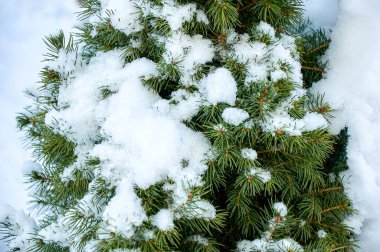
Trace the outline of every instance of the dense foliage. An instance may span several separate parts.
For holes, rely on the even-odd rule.
[[[35,164],[28,173],[28,182],[33,190],[34,216],[39,216],[36,221],[21,213],[0,214],[0,230],[12,251],[312,251],[349,251],[354,248],[353,233],[343,222],[352,211],[339,176],[344,167],[344,145],[328,132],[329,106],[323,100],[323,96],[311,96],[305,90],[322,77],[326,63],[321,60],[330,40],[322,30],[312,31],[302,21],[302,2],[298,0],[178,0],[174,1],[156,0],[123,1],[135,8],[128,18],[135,17],[124,30],[120,26],[122,10],[105,9],[118,1],[79,0],[82,10],[79,15],[78,33],[68,38],[63,33],[47,36],[46,41],[49,51],[46,55],[47,66],[41,71],[41,84],[38,91],[27,93],[35,102],[17,117],[18,127],[26,133],[26,139],[40,167]],[[87,124],[85,139],[70,118],[61,116],[75,107],[70,89],[75,93],[74,84],[86,70],[97,82],[96,71],[90,72],[91,66],[115,54],[121,63],[121,69],[131,74],[149,64],[154,66],[154,73],[141,75],[126,81],[136,83],[159,100],[156,104],[158,113],[175,117],[176,125],[184,135],[190,129],[193,135],[184,137],[185,145],[201,135],[206,147],[200,146],[198,151],[207,150],[201,161],[206,167],[198,173],[186,173],[189,177],[177,178],[169,172],[150,184],[136,180],[128,196],[142,209],[124,217],[132,219],[143,210],[142,221],[133,223],[119,219],[123,210],[116,210],[110,206],[132,208],[136,206],[118,204],[125,180],[121,177],[105,175],[112,163],[112,155],[116,160],[131,153],[103,155],[108,149],[96,152],[88,150],[109,143],[117,136],[106,131],[107,116],[98,120],[99,125]],[[109,83],[103,80],[96,88],[96,103],[116,104],[116,97],[122,94],[121,86],[114,85],[111,75],[120,73],[109,71]],[[179,171],[194,168],[193,154],[187,158],[180,158]],[[178,21],[165,14],[165,8],[171,5],[173,17],[189,4],[186,14]],[[130,227],[120,227],[117,223],[129,223]],[[151,11],[146,6],[154,7],[157,11]],[[74,115],[75,121],[83,115]],[[122,125],[130,121],[117,121]],[[155,134],[168,134],[158,130]],[[182,155],[182,149],[178,149],[178,155]],[[118,211],[117,217],[111,214]],[[168,111],[177,111],[175,115]]]

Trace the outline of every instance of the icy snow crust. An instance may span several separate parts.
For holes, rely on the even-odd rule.
[[[146,58],[141,58],[126,64],[121,59],[121,51],[98,52],[87,65],[71,53],[60,52],[56,62],[47,66],[67,77],[59,91],[58,107],[46,113],[45,123],[55,131],[77,144],[75,150],[78,160],[63,172],[61,178],[64,183],[76,178],[71,175],[75,169],[83,169],[88,158],[98,157],[101,163],[94,171],[95,177],[105,181],[115,189],[115,194],[109,202],[100,203],[95,207],[91,188],[95,187],[96,179],[90,185],[90,190],[78,204],[84,215],[93,215],[100,220],[99,238],[107,239],[112,232],[128,238],[134,237],[136,228],[148,222],[162,231],[171,231],[174,227],[174,220],[181,218],[196,218],[213,219],[216,215],[216,209],[211,203],[196,195],[190,195],[191,188],[203,186],[202,176],[207,168],[206,161],[212,151],[210,142],[205,136],[186,127],[183,121],[189,120],[198,113],[201,106],[212,106],[222,103],[227,107],[222,116],[226,124],[237,127],[241,124],[248,128],[253,122],[246,111],[236,108],[237,96],[237,84],[231,72],[225,68],[214,68],[199,80],[194,76],[201,66],[211,62],[215,56],[233,58],[247,65],[246,86],[254,82],[287,79],[295,84],[291,97],[268,116],[261,124],[263,131],[273,132],[280,129],[291,135],[296,135],[325,126],[327,121],[315,114],[307,114],[304,119],[293,119],[288,113],[288,105],[305,95],[305,90],[301,88],[302,80],[294,38],[283,36],[277,39],[273,28],[264,22],[257,26],[258,33],[268,34],[273,42],[267,45],[250,40],[247,34],[230,33],[227,40],[235,46],[230,50],[223,50],[201,35],[189,36],[183,32],[182,25],[192,19],[208,24],[207,16],[193,4],[180,5],[170,0],[163,0],[161,6],[154,6],[146,0],[101,0],[102,9],[88,20],[97,20],[97,16],[109,17],[114,27],[129,35],[139,31],[143,28],[139,20],[140,15],[159,16],[167,20],[172,31],[166,39],[152,33],[153,38],[163,43],[164,51],[162,56],[163,62],[154,62]],[[159,76],[159,64],[176,64],[181,74],[179,83],[182,88],[172,93],[170,100],[164,99],[144,86],[144,80]],[[167,207],[153,216],[147,215],[134,188],[146,189],[160,182],[164,182],[164,188],[171,197]],[[64,220],[68,216],[58,216],[57,222],[40,230],[40,235],[65,246],[71,235]],[[271,179],[271,173],[254,166],[250,174],[258,177],[265,183]],[[257,154],[253,149],[242,149],[242,156],[255,161]],[[286,239],[275,243],[280,248],[285,248],[293,242]],[[100,92],[105,89],[113,94],[105,99]],[[91,251],[96,241],[86,244],[87,251]],[[154,231],[148,230],[145,237],[154,237]],[[140,47],[139,41],[132,40],[132,46]],[[284,63],[291,68],[287,71],[281,68]],[[278,211],[285,215],[284,207],[280,205]],[[190,92],[188,86],[194,87]]]

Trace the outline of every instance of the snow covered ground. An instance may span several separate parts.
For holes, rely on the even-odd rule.
[[[379,217],[380,211],[380,137],[380,121],[377,116],[380,112],[380,53],[380,0],[306,0],[307,14],[317,27],[335,28],[332,34],[332,44],[328,54],[330,66],[326,79],[314,85],[315,91],[326,92],[326,97],[336,110],[335,131],[348,124],[350,137],[348,160],[351,169],[346,174],[350,184],[349,191],[356,207],[362,214],[350,221],[358,228],[363,220],[365,227],[361,239],[362,251],[376,251],[380,246],[378,226],[380,225]],[[22,163],[29,158],[28,153],[22,149],[21,135],[15,132],[15,113],[20,111],[28,102],[21,92],[27,87],[38,81],[38,73],[42,65],[41,61],[45,48],[41,38],[59,28],[69,29],[73,23],[73,13],[76,9],[75,1],[43,0],[36,1],[24,0],[0,0],[0,28],[3,32],[0,41],[0,161],[0,204],[9,204],[16,208],[25,208],[27,197],[21,174]],[[0,252],[4,249],[0,245]]]
[[[304,9],[305,7],[306,14],[316,28],[320,28],[321,27],[328,30],[333,28],[336,23],[339,11],[339,0],[305,0],[305,4]]]
[[[378,228],[380,224],[380,149],[380,98],[380,0],[341,0],[340,5],[340,10],[337,23],[332,35],[332,43],[327,55],[329,60],[329,69],[327,73],[327,78],[314,85],[314,90],[326,93],[325,97],[336,110],[335,118],[332,122],[333,126],[333,131],[337,132],[347,124],[350,137],[347,150],[349,170],[345,173],[346,187],[355,207],[360,212],[346,223],[359,231],[362,227],[361,244],[361,251],[378,251],[380,247],[380,242],[379,238],[380,232]]]

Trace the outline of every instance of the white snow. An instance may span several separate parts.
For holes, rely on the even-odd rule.
[[[237,244],[237,251],[240,252],[249,252],[254,251],[263,252],[267,251],[268,242],[264,239],[257,239],[253,241],[245,240],[239,241]]]
[[[248,159],[252,160],[256,160],[257,158],[257,152],[254,150],[250,148],[243,148],[241,151],[241,153],[242,157]]]
[[[263,183],[267,183],[270,179],[271,181],[271,174],[270,172],[258,167],[252,167],[250,171],[249,170],[249,175],[253,176],[257,176],[258,178],[262,180]]]
[[[329,68],[325,79],[314,85],[314,92],[325,93],[325,98],[336,111],[332,120],[332,133],[338,133],[344,126],[348,127],[349,140],[347,149],[347,153],[349,170],[342,175],[345,179],[345,188],[353,203],[353,207],[360,213],[348,219],[346,223],[354,228],[356,232],[361,233],[359,245],[363,251],[376,251],[380,246],[377,229],[372,228],[380,226],[380,174],[379,170],[380,164],[380,123],[379,119],[380,109],[380,58],[375,55],[380,55],[380,2],[376,0],[359,1],[355,0],[344,0],[339,3],[341,8],[336,27],[332,34],[332,42],[328,52]]]
[[[157,214],[152,217],[152,224],[159,228],[160,230],[164,231],[168,231],[174,228],[174,226],[173,219],[174,221],[174,216],[173,212],[168,209],[161,209]]]
[[[311,20],[314,28],[319,29],[317,28],[331,29],[334,27],[337,21],[339,10],[339,0],[305,0],[305,16]]]
[[[304,250],[301,245],[297,243],[297,242],[290,238],[287,238],[276,241],[277,240],[269,240],[265,238],[261,238],[263,239],[256,239],[252,241],[244,240],[238,242],[237,245],[237,251],[240,252],[249,252],[253,251],[264,252],[268,251],[279,252],[292,251],[299,252],[303,252]]]
[[[199,92],[195,92],[191,93],[183,89],[179,89],[171,94],[171,99],[175,104],[176,105],[170,107],[172,116],[179,119],[180,120],[188,120],[195,116],[199,110],[199,108],[202,104],[202,98]]]
[[[208,219],[212,219],[216,217],[216,210],[212,204],[205,200],[198,200],[192,205],[194,205],[194,209],[192,209],[191,213],[195,219],[200,217]]]
[[[194,3],[183,5],[178,5],[172,0],[165,0],[164,5],[160,14],[163,16],[165,20],[167,20],[172,30],[177,30],[181,28],[182,28],[183,23],[187,21],[190,21],[196,12],[196,6]]]
[[[269,221],[269,229],[263,233],[261,239],[256,239],[252,241],[246,240],[242,240],[237,243],[237,252],[246,252],[257,251],[261,252],[272,251],[277,252],[292,251],[303,252],[304,250],[302,246],[295,241],[289,237],[290,238],[284,238],[280,240],[274,240],[272,236],[273,231],[279,226],[277,225],[283,225],[284,218],[278,219],[277,213],[282,217],[285,217],[287,214],[287,206],[282,202],[278,202],[272,205],[277,214]]]
[[[213,60],[214,55],[214,51],[211,40],[203,38],[201,35],[190,36],[180,31],[175,31],[170,37],[165,40],[165,51],[163,55],[164,60],[168,64],[174,64],[178,66],[181,71],[182,75],[180,79],[180,84],[187,86],[194,85],[195,83],[193,76],[197,71],[200,65],[204,64]]]
[[[102,161],[101,176],[110,180],[117,188],[117,193],[106,208],[104,215],[116,231],[132,234],[134,230],[126,230],[117,220],[132,215],[131,228],[146,219],[140,203],[132,188],[135,183],[144,188],[168,175],[176,181],[172,188],[175,207],[187,201],[187,188],[183,188],[179,178],[186,177],[193,184],[200,185],[200,175],[206,167],[200,162],[210,146],[205,139],[186,128],[180,121],[189,119],[197,113],[202,97],[214,105],[221,101],[234,107],[236,98],[236,84],[228,70],[220,68],[203,79],[200,86],[200,92],[173,95],[172,99],[179,103],[173,105],[140,88],[136,80],[142,72],[137,72],[132,79],[127,79],[123,72],[134,71],[142,66],[143,76],[155,74],[155,66],[147,62],[123,67],[117,58],[118,52],[111,52],[106,55],[99,55],[87,69],[79,69],[70,64],[63,69],[51,63],[50,67],[65,72],[79,71],[79,77],[68,83],[69,86],[76,86],[80,95],[84,95],[83,105],[75,94],[63,88],[60,97],[61,105],[70,103],[73,114],[80,112],[82,119],[64,111],[50,111],[46,120],[52,127],[55,118],[62,123],[54,126],[56,130],[81,143],[75,151],[80,154],[100,154]],[[345,185],[359,215],[353,216],[346,222],[354,227],[356,232],[361,232],[361,249],[370,251],[379,248],[378,232],[380,208],[380,173],[379,142],[380,121],[377,116],[380,112],[379,89],[380,60],[373,55],[380,54],[380,3],[375,0],[340,0],[341,10],[336,28],[332,35],[332,43],[328,55],[330,64],[326,79],[314,85],[314,92],[325,92],[325,98],[336,110],[332,132],[336,133],[347,124],[349,130],[348,161],[350,169],[345,174]],[[248,42],[246,35],[232,36],[227,39],[239,41],[233,52],[239,61],[248,64],[247,82],[265,81],[269,76],[274,82],[287,76],[297,83],[301,81],[299,65],[290,52],[295,52],[294,41],[284,36],[267,49],[264,44]],[[192,77],[199,66],[212,60],[214,53],[211,42],[200,37],[190,37],[178,31],[172,34],[173,40],[166,43],[168,64],[174,59],[182,70],[181,85],[195,85]],[[320,114],[309,113],[302,119],[295,120],[284,114],[288,107],[272,113],[271,122],[261,126],[271,132],[281,128],[293,135],[306,131],[326,127],[327,123]],[[132,1],[102,0],[103,11],[100,15],[106,16],[105,8],[117,10],[111,16],[112,25],[128,34],[138,31],[143,27],[137,22],[127,22],[138,19],[137,9],[131,5]],[[338,0],[308,0],[306,4],[307,14],[316,26],[333,27],[336,21]],[[174,158],[167,152],[160,153],[144,164],[145,169],[157,168],[153,174],[139,175],[133,163],[140,161],[139,156],[150,151],[149,145],[156,149],[168,145],[182,146],[188,140],[192,147],[180,149],[180,157]],[[166,15],[171,28],[180,30],[180,26],[192,16],[203,22],[208,23],[203,11],[194,9],[191,5],[168,7],[171,1],[166,0],[163,7],[169,10],[179,10],[173,15]],[[24,55],[29,49],[19,50],[20,45],[15,43],[17,50],[11,50],[9,54],[24,59],[16,61],[17,73],[36,65],[34,73],[38,72],[39,65],[28,61]],[[105,83],[113,90],[120,92],[104,101],[98,101],[98,88]],[[215,214],[213,206],[205,201],[199,201],[197,213],[212,218]],[[22,237],[26,230],[34,225],[25,214],[13,213],[10,218],[26,223],[24,230],[18,230]],[[162,146],[158,146],[148,138],[162,132],[162,141],[174,129],[174,135]],[[102,75],[98,81],[91,78],[91,72],[101,73],[105,65],[114,71],[109,80]],[[278,249],[297,248],[298,244],[288,238],[277,242]],[[260,240],[240,242],[237,247],[242,251],[248,246],[269,246]],[[146,123],[153,125],[143,128],[148,137],[126,135],[124,130],[131,130],[132,134]],[[162,161],[171,167],[167,169],[153,166],[159,155],[165,155]],[[75,55],[61,52],[60,62],[72,62]],[[284,72],[279,68],[278,61],[289,63],[292,67],[292,72]],[[132,204],[128,209],[117,209],[122,197]],[[109,139],[95,148],[89,142],[99,137]],[[111,104],[117,106],[128,106],[127,111],[117,110],[114,114],[108,109]],[[181,158],[191,159],[189,163],[190,168],[179,169]],[[23,27],[22,22],[27,23],[36,19],[34,15],[16,23],[16,27]],[[272,29],[262,22],[257,29],[272,34]],[[118,126],[118,120],[127,120],[134,122],[130,127]],[[43,13],[52,15],[50,0],[40,6],[47,6]],[[144,98],[141,104],[134,106],[137,101],[127,91]],[[7,64],[2,62],[0,69],[2,74],[9,72]],[[1,46],[11,44],[7,39],[1,38]],[[34,29],[25,29],[22,35],[34,33]],[[30,58],[37,58],[42,53],[37,50]],[[4,111],[9,111],[9,106],[1,100]],[[30,164],[25,174],[38,167]],[[121,100],[123,95],[132,98],[130,102]],[[139,113],[148,114],[143,119],[136,118]],[[125,81],[132,81],[132,87],[125,87]],[[147,12],[157,11],[144,4]],[[178,141],[174,141],[176,134],[184,136]],[[39,47],[22,44],[24,48]],[[126,158],[126,153],[131,154],[131,161]],[[4,217],[6,211],[0,211],[0,217]],[[132,143],[131,147],[125,147],[125,142]],[[44,21],[38,27],[43,27],[48,22]],[[1,148],[2,153],[7,153],[6,148]],[[11,77],[7,82],[16,83]],[[115,179],[122,174],[124,179]],[[140,105],[145,111],[137,110]],[[80,89],[82,83],[88,84]],[[0,132],[11,132],[7,129]]]
[[[116,191],[116,194],[111,200],[106,207],[103,213],[103,218],[107,224],[105,228],[108,231],[122,234],[128,238],[132,237],[134,233],[134,229],[139,226],[145,221],[148,220],[144,210],[141,205],[141,199],[137,197],[134,191],[130,181],[127,179],[122,179],[118,184]]]
[[[22,111],[25,106],[29,104],[30,100],[26,98],[23,92],[26,88],[34,88],[33,84],[40,80],[38,74],[44,64],[42,54],[46,53],[46,45],[42,42],[43,37],[60,29],[67,31],[73,26],[75,17],[73,13],[77,10],[77,2],[73,0],[61,1],[53,0],[44,0],[36,1],[21,0],[17,1],[0,1],[0,24],[3,34],[0,38],[0,83],[0,115],[2,119],[0,126],[0,160],[0,171],[2,175],[0,179],[0,204],[8,204],[17,209],[27,208],[27,186],[21,170],[24,161],[31,159],[30,150],[24,150],[23,134],[17,132],[15,118],[16,114]],[[0,242],[0,251],[7,251],[1,240]]]
[[[312,112],[307,112],[303,118],[301,119],[304,125],[303,130],[307,131],[311,131],[315,130],[319,128],[327,128],[328,126],[328,124],[326,120],[321,114]]]
[[[231,37],[231,43],[234,43],[233,48],[232,54],[240,63],[253,62],[258,62],[262,61],[265,56],[267,52],[266,45],[263,43],[255,41],[256,42],[250,42],[249,40],[249,36],[250,35],[246,34],[237,35],[233,34],[237,37]]]
[[[270,251],[278,252],[289,251],[303,252],[304,250],[301,245],[297,243],[297,242],[290,238],[284,238],[286,239],[282,239],[273,243],[270,243],[269,250]]]
[[[164,231],[172,228],[174,216],[167,214],[175,208],[182,207],[183,211],[176,218],[180,217],[189,213],[196,218],[215,218],[215,209],[209,202],[199,199],[192,204],[187,204],[188,196],[188,190],[193,186],[198,186],[202,184],[201,175],[207,168],[203,160],[211,145],[204,136],[191,130],[180,122],[184,115],[180,116],[175,104],[171,104],[150,91],[142,84],[142,80],[157,75],[156,64],[148,59],[142,58],[124,65],[120,57],[121,51],[114,50],[106,53],[99,53],[90,62],[88,66],[76,70],[76,78],[70,79],[66,85],[61,88],[58,102],[61,107],[59,111],[53,110],[55,124],[50,123],[51,127],[78,143],[76,150],[79,156],[96,156],[101,160],[101,164],[95,173],[116,187],[116,194],[105,207],[101,215],[107,232],[113,232],[122,234],[126,237],[133,236],[135,229],[148,219],[139,199],[134,190],[135,186],[144,189],[160,181],[170,178],[174,183],[171,188],[173,201],[169,209],[160,211],[158,215],[152,219],[153,224]],[[104,100],[100,99],[100,88],[106,86],[116,93]],[[63,173],[70,176],[72,168],[68,167]],[[104,138],[103,142],[94,145],[93,140]],[[80,166],[83,160],[79,160],[76,164]],[[186,166],[181,165],[186,161]]]
[[[62,49],[58,52],[58,58],[53,61],[48,61],[46,62],[46,66],[50,69],[60,73],[61,76],[65,78],[67,77],[69,73],[71,73],[80,67],[79,59],[78,58],[76,53],[74,52],[68,52]],[[65,36],[69,36],[67,33]]]
[[[317,234],[319,238],[323,239],[323,238],[327,237],[327,233],[323,230],[318,230]]]
[[[209,243],[207,239],[208,238],[205,238],[199,235],[195,235],[188,237],[188,240],[191,241],[196,242],[202,245],[207,246]]]
[[[222,117],[225,122],[232,125],[237,126],[239,125],[249,118],[249,114],[244,110],[230,107],[231,108],[226,108],[222,113]]]
[[[41,172],[42,170],[42,169],[41,165],[31,160],[27,160],[29,161],[25,161],[22,167],[22,172],[24,176],[31,174],[34,171]]]
[[[231,44],[232,49],[223,54],[226,58],[235,60],[240,63],[244,64],[247,70],[245,81],[245,84],[248,85],[253,82],[268,81],[268,78],[275,82],[279,80],[288,78],[298,85],[302,84],[301,66],[298,59],[298,55],[296,47],[295,39],[285,35],[281,35],[281,37],[275,37],[275,31],[269,24],[262,22],[255,28],[259,36],[266,34],[271,38],[271,42],[267,45],[264,43],[255,41],[251,41],[248,34],[237,34],[234,32],[228,33],[227,42]],[[288,65],[290,69],[281,69],[284,64]]]
[[[270,73],[271,79],[274,82],[276,82],[281,79],[286,79],[287,76],[285,72],[281,70],[276,70]]]
[[[145,27],[139,22],[139,15],[140,15],[138,6],[142,4],[143,1],[121,0],[102,0],[101,2],[102,10],[102,14],[101,12],[103,18],[110,18],[112,24],[115,28],[124,32],[128,35],[140,31]],[[113,11],[111,15],[109,15],[109,11]]]
[[[29,248],[32,243],[31,238],[34,231],[37,227],[37,225],[33,219],[26,215],[24,211],[18,211],[7,205],[0,205],[0,222],[6,222],[11,225],[9,226],[10,230],[9,234],[15,237],[8,244],[10,249],[16,249],[24,252]],[[4,234],[0,233],[0,238],[2,238]]]
[[[61,245],[62,246],[69,246],[69,241],[68,239],[70,235],[67,225],[64,224],[64,217],[60,217],[57,221],[48,226],[43,228],[38,231],[38,235],[42,238],[44,242],[48,243],[55,242]]]
[[[293,118],[289,115],[288,110],[290,109],[289,104],[289,98],[279,106],[276,110],[269,113],[265,121],[260,123],[264,131],[271,132],[273,134],[278,130],[284,130],[289,134],[295,136],[301,135],[303,131],[311,131],[322,128],[326,128],[329,126],[327,121],[322,115],[315,112],[307,112],[302,119],[297,119]]]
[[[278,202],[274,204],[273,203],[273,207],[276,212],[282,217],[286,216],[288,211],[287,206],[282,202]]]
[[[275,31],[273,27],[267,23],[262,21],[257,25],[256,30],[257,28],[257,32],[258,31],[265,34],[269,35],[271,39],[274,39],[275,37]]]
[[[216,105],[218,103],[226,103],[232,106],[234,105],[236,100],[237,84],[230,71],[225,68],[219,68],[200,81],[201,92],[205,97],[212,105]]]

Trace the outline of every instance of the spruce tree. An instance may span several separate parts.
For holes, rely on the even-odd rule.
[[[45,54],[46,66],[41,72],[41,85],[37,91],[27,91],[34,103],[17,117],[18,127],[25,132],[28,145],[33,151],[35,161],[26,172],[33,198],[33,217],[7,208],[0,211],[0,230],[11,251],[312,251],[349,251],[354,249],[353,233],[343,222],[353,212],[338,174],[343,169],[331,158],[337,138],[328,133],[328,121],[331,110],[321,96],[310,96],[306,89],[323,75],[325,63],[320,59],[330,42],[323,31],[307,31],[302,20],[302,0],[80,0],[78,33],[67,36],[62,32],[45,38],[49,53]],[[340,150],[334,156],[345,152]]]

